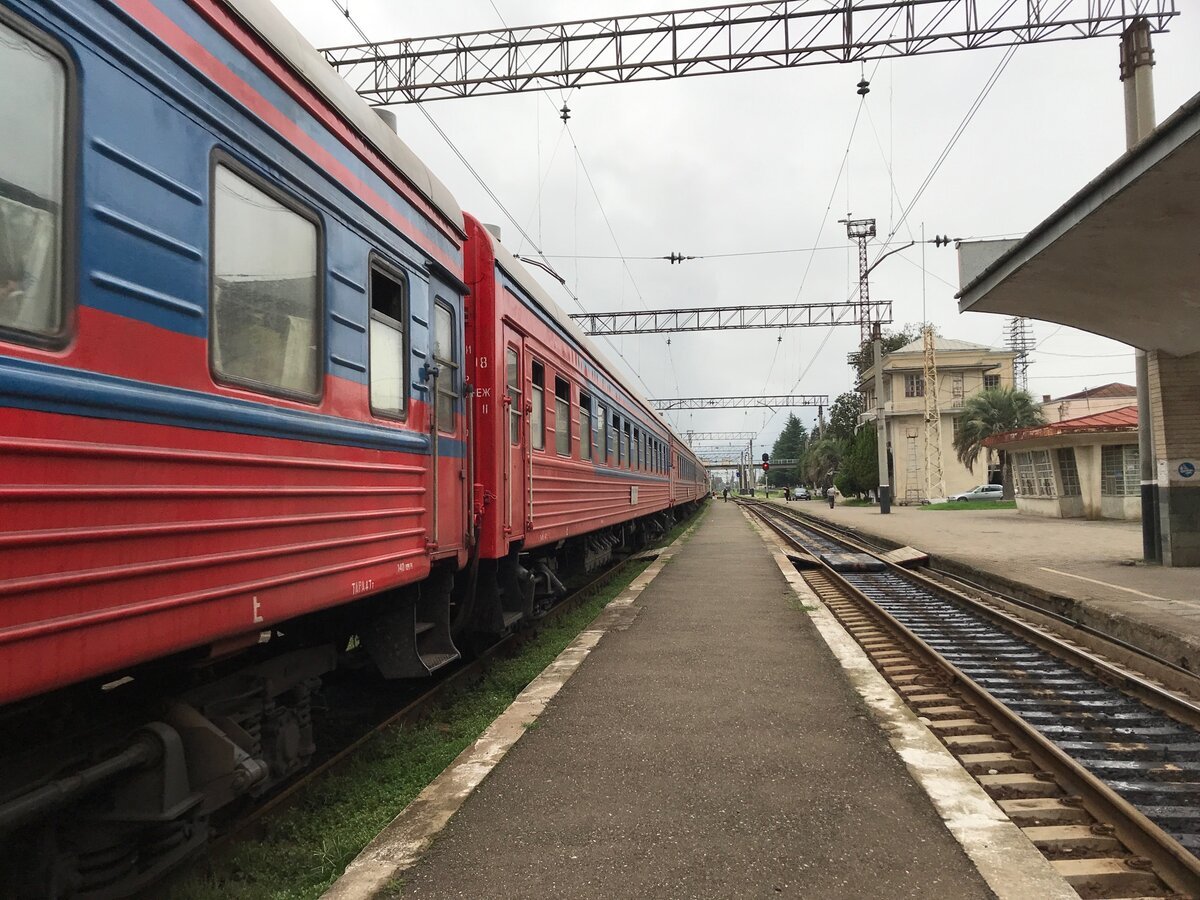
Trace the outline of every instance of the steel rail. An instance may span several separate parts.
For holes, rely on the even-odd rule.
[[[965,575],[939,568],[934,560],[922,567],[931,574],[926,576],[942,583],[944,587],[955,590],[954,586],[945,582],[955,582],[967,591],[974,591],[990,599],[999,600],[1027,612],[1050,619],[1065,627],[1076,630],[1107,645],[1109,651],[1121,651],[1188,680],[1190,684],[1186,690],[1200,697],[1200,675],[1181,665],[1088,624],[986,584],[975,581]],[[794,509],[787,509],[787,513],[804,525],[877,555],[896,548],[888,543],[882,543],[852,528],[847,528]],[[913,569],[903,570],[914,574]]]
[[[816,568],[840,590],[882,623],[891,633],[910,646],[926,664],[939,671],[984,714],[1003,723],[1008,740],[1028,753],[1042,768],[1053,773],[1067,792],[1082,795],[1084,806],[1093,816],[1114,826],[1117,838],[1130,850],[1153,861],[1156,873],[1174,890],[1200,895],[1200,860],[1104,782],[925,641],[911,629],[818,557],[812,556]],[[990,614],[998,613],[977,602],[852,544],[843,538],[832,539],[883,562],[891,573],[913,581],[936,594],[949,595],[954,602],[964,603],[1000,625]],[[1002,614],[1005,623],[1019,626],[1022,638],[1038,637],[1037,644],[1052,654],[1084,659],[1087,670],[1093,664],[1104,666],[1121,685],[1131,676]],[[820,529],[767,505],[755,503],[745,505],[788,543],[808,553],[801,541],[777,523],[780,518],[797,527],[819,532]],[[1183,722],[1190,725],[1200,711],[1195,705],[1159,691],[1143,679],[1131,680],[1136,689],[1151,688],[1166,703],[1178,704],[1188,717]],[[1053,652],[1042,644],[1053,644]]]

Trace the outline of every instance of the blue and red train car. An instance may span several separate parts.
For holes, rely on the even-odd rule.
[[[311,705],[322,676],[351,654],[367,655],[387,677],[420,677],[460,657],[459,647],[502,632],[561,593],[561,580],[635,544],[708,491],[704,469],[534,282],[266,0],[0,0],[0,198],[0,722],[0,841],[21,860],[20,871],[0,872],[0,894],[116,897],[145,885],[205,840],[209,814],[244,794],[259,794],[305,764],[313,752]]]

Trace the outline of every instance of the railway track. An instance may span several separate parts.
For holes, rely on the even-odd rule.
[[[1200,708],[1186,697],[1051,632],[1023,621],[926,576],[887,562],[860,544],[771,504],[744,504],[798,552],[793,557],[809,585],[870,656],[872,663],[1083,898],[1200,897]]]

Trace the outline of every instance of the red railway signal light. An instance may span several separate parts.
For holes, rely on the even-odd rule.
[[[763,472],[769,471],[770,467],[770,463],[768,462],[764,462],[761,464]]]

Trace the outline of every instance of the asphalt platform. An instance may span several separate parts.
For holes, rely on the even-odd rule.
[[[717,501],[687,543],[642,593],[630,624],[607,634],[539,718],[449,822],[422,860],[393,882],[393,896],[432,898],[739,898],[743,897],[856,898],[876,897],[968,900],[993,896],[867,710],[792,592],[764,542],[735,504]]]
[[[895,505],[888,516],[881,515],[877,507],[838,506],[831,511],[823,501],[794,501],[789,506],[895,546],[908,545],[929,554],[937,567],[1016,596],[1115,637],[1200,675],[1200,568],[1173,568],[1141,563],[1141,522],[1046,518],[1019,514],[1017,510],[937,510]]]

